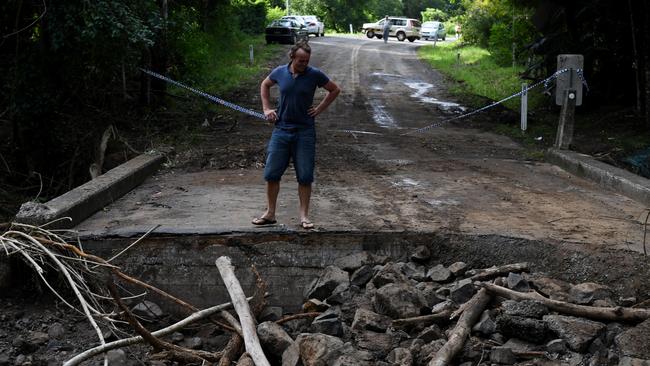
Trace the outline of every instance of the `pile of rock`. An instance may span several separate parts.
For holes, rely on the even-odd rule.
[[[486,269],[470,270],[463,262],[430,265],[427,247],[419,247],[408,262],[392,262],[386,257],[364,252],[341,258],[325,269],[305,292],[304,312],[321,312],[314,318],[299,318],[279,324],[272,320],[258,324],[259,339],[272,362],[285,366],[306,365],[429,365],[446,364],[435,358],[442,348],[460,340],[449,364],[468,366],[498,364],[515,365],[650,365],[650,320],[643,320],[650,311],[640,307],[627,309],[638,301],[634,298],[613,300],[613,293],[608,287],[592,283],[571,284],[536,273],[526,273],[529,267],[524,263]],[[480,308],[468,328],[469,337],[461,336],[463,314],[478,310],[471,308],[480,291],[486,297],[487,307]],[[538,299],[508,299],[481,288],[481,283],[513,293],[536,294]],[[622,317],[630,311],[637,310],[633,322],[592,320]],[[586,310],[590,319],[572,315],[571,305],[579,310]],[[570,309],[569,313],[556,311],[566,304]]]

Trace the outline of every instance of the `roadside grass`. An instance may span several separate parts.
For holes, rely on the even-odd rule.
[[[521,91],[522,80],[517,75],[525,69],[521,67],[505,67],[497,65],[492,59],[488,50],[475,46],[464,46],[456,42],[440,42],[434,46],[430,45],[419,48],[419,57],[426,61],[434,68],[458,82],[452,85],[449,90],[453,95],[477,95],[497,101]],[[539,87],[530,91],[528,97],[528,108],[533,110],[542,104],[544,98]],[[503,103],[507,108],[515,110],[520,109],[520,98],[514,98]],[[482,105],[473,105],[473,107],[482,107]],[[478,102],[470,100],[470,104]]]
[[[429,45],[419,48],[419,57],[452,80],[448,89],[451,94],[460,98],[472,108],[480,108],[490,103],[485,101],[499,101],[520,91],[523,82],[518,75],[525,69],[521,67],[505,67],[497,65],[492,59],[488,50],[475,46],[463,45],[458,42],[441,42],[434,45]],[[541,116],[545,113],[535,113],[545,107],[546,97],[542,93],[541,86],[528,92],[529,123],[527,131],[521,131],[520,126],[510,123],[497,123],[493,128],[493,132],[508,136],[522,143],[526,148],[526,154],[529,159],[536,160],[542,159],[544,155],[543,149],[551,145],[555,137],[555,127],[550,119]],[[518,114],[520,109],[521,97],[515,97],[504,102],[503,106]],[[535,123],[531,123],[533,114],[536,114]]]

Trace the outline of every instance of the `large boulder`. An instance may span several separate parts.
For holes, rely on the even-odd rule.
[[[257,332],[262,346],[270,353],[278,357],[282,355],[287,348],[293,343],[293,339],[289,335],[281,326],[272,321],[268,321],[259,324],[257,327]]]
[[[548,308],[540,302],[533,300],[525,300],[521,301],[507,300],[502,303],[502,307],[505,313],[509,315],[521,316],[525,317],[541,319],[543,316],[548,314],[549,312]]]
[[[373,285],[378,289],[388,284],[397,283],[404,283],[409,282],[408,278],[402,271],[400,267],[396,264],[391,262],[383,266],[375,275],[372,279]]]
[[[607,300],[611,301],[612,293],[611,289],[609,287],[594,283],[588,282],[586,283],[582,283],[571,287],[569,291],[569,301],[578,304],[588,305],[593,303],[598,300]]]
[[[650,360],[650,319],[648,319],[634,327],[622,332],[615,337],[615,343],[622,355],[642,359]]]
[[[378,314],[369,310],[365,309],[357,309],[355,313],[354,319],[352,323],[352,330],[368,330],[378,332],[385,332],[391,324],[391,319],[384,315]]]
[[[550,333],[545,322],[541,320],[504,314],[500,314],[496,319],[497,327],[502,334],[508,337],[512,337],[525,340],[532,342],[542,342],[549,338]]]
[[[334,266],[335,266],[347,271],[352,272],[356,270],[365,265],[369,265],[384,264],[388,261],[388,257],[372,253],[365,251],[355,253],[347,256],[338,258],[334,262]]]
[[[300,359],[304,366],[325,366],[333,364],[340,354],[345,343],[339,338],[323,334],[307,334],[300,334],[296,339],[297,345],[298,343]],[[283,354],[283,359],[285,358]]]
[[[345,271],[335,266],[328,266],[323,271],[320,276],[311,283],[306,292],[304,298],[309,299],[314,298],[320,300],[324,300],[330,296],[336,288],[341,288],[338,286],[349,286],[349,274]]]
[[[420,292],[413,286],[407,283],[390,283],[378,289],[373,299],[373,307],[375,311],[381,314],[387,315],[395,319],[412,317],[420,315],[422,309],[427,305],[426,301]]]
[[[550,330],[554,332],[561,338],[566,340],[570,349],[577,352],[582,352],[586,351],[592,341],[606,330],[606,325],[602,323],[575,317],[559,315],[547,315],[542,318],[547,324]]]

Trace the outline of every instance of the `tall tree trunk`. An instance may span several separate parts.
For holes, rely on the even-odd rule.
[[[640,61],[638,55],[636,36],[636,31],[634,19],[634,13],[632,5],[632,0],[628,0],[628,4],[630,20],[631,37],[633,54],[632,56],[633,62],[633,66],[635,73],[635,85],[636,89],[635,92],[636,96],[635,111],[637,115],[640,115],[642,110],[641,103],[642,105],[641,98],[642,98],[641,85],[642,84],[640,70]]]
[[[642,75],[645,74],[645,89],[644,87],[645,96],[643,106],[645,114],[645,120],[646,126],[650,126],[650,13],[650,5],[645,1],[644,1],[641,8],[643,11],[643,31],[641,32],[643,35],[643,40],[642,51],[644,56],[643,60],[643,64],[641,69]]]

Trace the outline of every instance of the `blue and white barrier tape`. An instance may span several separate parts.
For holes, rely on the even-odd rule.
[[[266,120],[265,115],[261,113],[235,104],[221,99],[197,89],[187,86],[181,83],[171,79],[163,75],[156,73],[152,71],[140,68],[140,70],[145,73],[149,75],[165,81],[190,91],[194,93],[204,97],[217,103],[237,111],[250,115],[259,119]]]
[[[421,132],[440,126],[445,123],[468,117],[503,103],[511,99],[522,95],[542,84],[547,87],[550,82],[555,79],[561,74],[572,70],[568,68],[558,70],[547,78],[529,86],[523,90],[471,112],[435,123],[403,134],[401,135],[406,135],[414,133]],[[194,93],[202,96],[217,103],[237,111],[250,115],[259,119],[266,120],[265,115],[261,113],[224,100],[194,88],[188,86],[162,75],[146,69],[139,69],[147,74],[175,85],[188,90]],[[583,73],[583,69],[576,69],[576,72],[582,83],[588,91],[589,89]],[[342,130],[339,132],[358,133],[363,133],[360,131]],[[365,132],[365,134],[374,134],[381,135],[381,133],[375,133]]]

